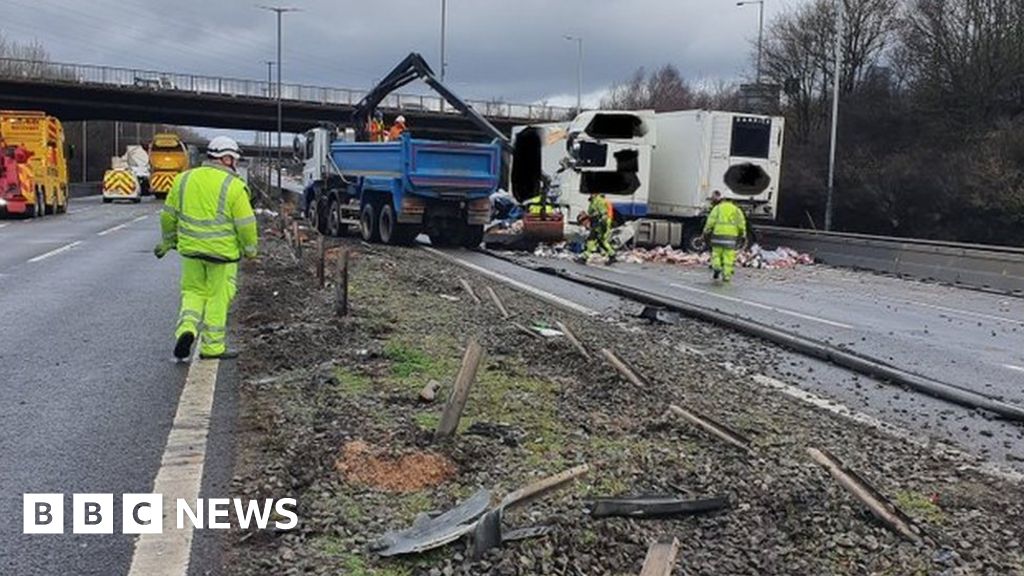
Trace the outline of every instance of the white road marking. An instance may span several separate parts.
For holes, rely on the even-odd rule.
[[[852,329],[854,326],[794,311],[739,298],[729,296],[673,283],[669,286],[680,289],[711,296],[761,309],[767,310],[807,320],[821,323],[839,328],[848,329]]]
[[[66,251],[82,243],[81,241],[76,241],[28,260],[29,263],[37,262]]]
[[[938,305],[912,301],[905,301],[909,304],[967,316],[987,319],[1024,325],[1024,320],[1019,320],[1000,316],[977,312],[970,311]]]
[[[135,222],[145,219],[149,215],[143,215],[127,222],[121,224],[102,231],[97,233],[98,236],[104,236],[115,231],[122,229],[126,227]]]
[[[597,311],[577,303],[518,281],[480,266],[430,247],[421,246],[421,248],[431,253],[456,263],[459,265],[538,297],[551,303],[588,316],[596,317],[600,315]]]
[[[142,534],[136,541],[129,576],[184,576],[188,574],[193,536],[192,524],[186,517],[183,529],[177,530],[175,502],[179,497],[194,506],[199,496],[205,459],[209,427],[219,364],[219,360],[201,360],[191,365],[179,400],[178,407],[163,455],[161,465],[153,484],[152,493],[163,495],[163,532],[158,534]]]
[[[9,225],[9,223],[0,223],[0,228],[3,228]]]
[[[1024,367],[1008,364],[1004,364],[1004,367],[1008,369],[1024,373]]]

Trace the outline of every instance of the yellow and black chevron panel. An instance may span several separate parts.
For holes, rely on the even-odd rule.
[[[150,188],[153,192],[162,193],[169,193],[174,179],[178,174],[174,172],[154,172],[150,178]]]
[[[135,176],[130,171],[114,170],[108,170],[104,176],[103,187],[105,193],[111,193],[115,192],[127,196],[135,194],[137,183]]]

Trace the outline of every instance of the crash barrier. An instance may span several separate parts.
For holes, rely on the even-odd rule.
[[[768,247],[785,246],[812,254],[817,261],[830,265],[860,269],[1019,295],[1024,294],[1024,248],[982,245],[889,237],[847,233],[826,232],[767,226],[758,226],[757,231],[758,242]]]
[[[102,193],[102,181],[94,181],[88,182],[69,183],[69,197],[76,198],[98,195]]]

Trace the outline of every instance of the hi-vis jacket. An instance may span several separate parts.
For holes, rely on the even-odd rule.
[[[724,200],[714,206],[707,217],[703,233],[711,235],[710,245],[728,248],[736,248],[738,239],[746,236],[746,221],[743,211],[732,202]]]
[[[164,247],[168,249],[176,248],[182,256],[217,262],[237,262],[241,256],[252,257],[256,256],[258,239],[256,221],[250,202],[248,189],[243,180],[225,168],[209,165],[205,165],[178,174],[175,178],[161,215],[161,225]]]

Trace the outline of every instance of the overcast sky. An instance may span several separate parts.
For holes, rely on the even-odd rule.
[[[609,85],[627,78],[639,66],[655,67],[669,62],[678,66],[686,77],[697,80],[741,80],[750,73],[749,47],[757,32],[757,6],[736,7],[736,0],[448,0],[448,84],[465,98],[499,98],[512,102],[575,103],[576,47],[562,37],[567,34],[585,37],[584,91],[591,106]],[[275,15],[257,7],[260,1],[230,0],[6,0],[0,31],[18,41],[38,40],[45,45],[54,60],[263,79],[268,71],[263,61],[275,58]],[[411,51],[419,51],[439,72],[440,0],[279,0],[302,11],[284,16],[284,81],[366,89]],[[786,6],[804,0],[767,0],[766,21]]]

